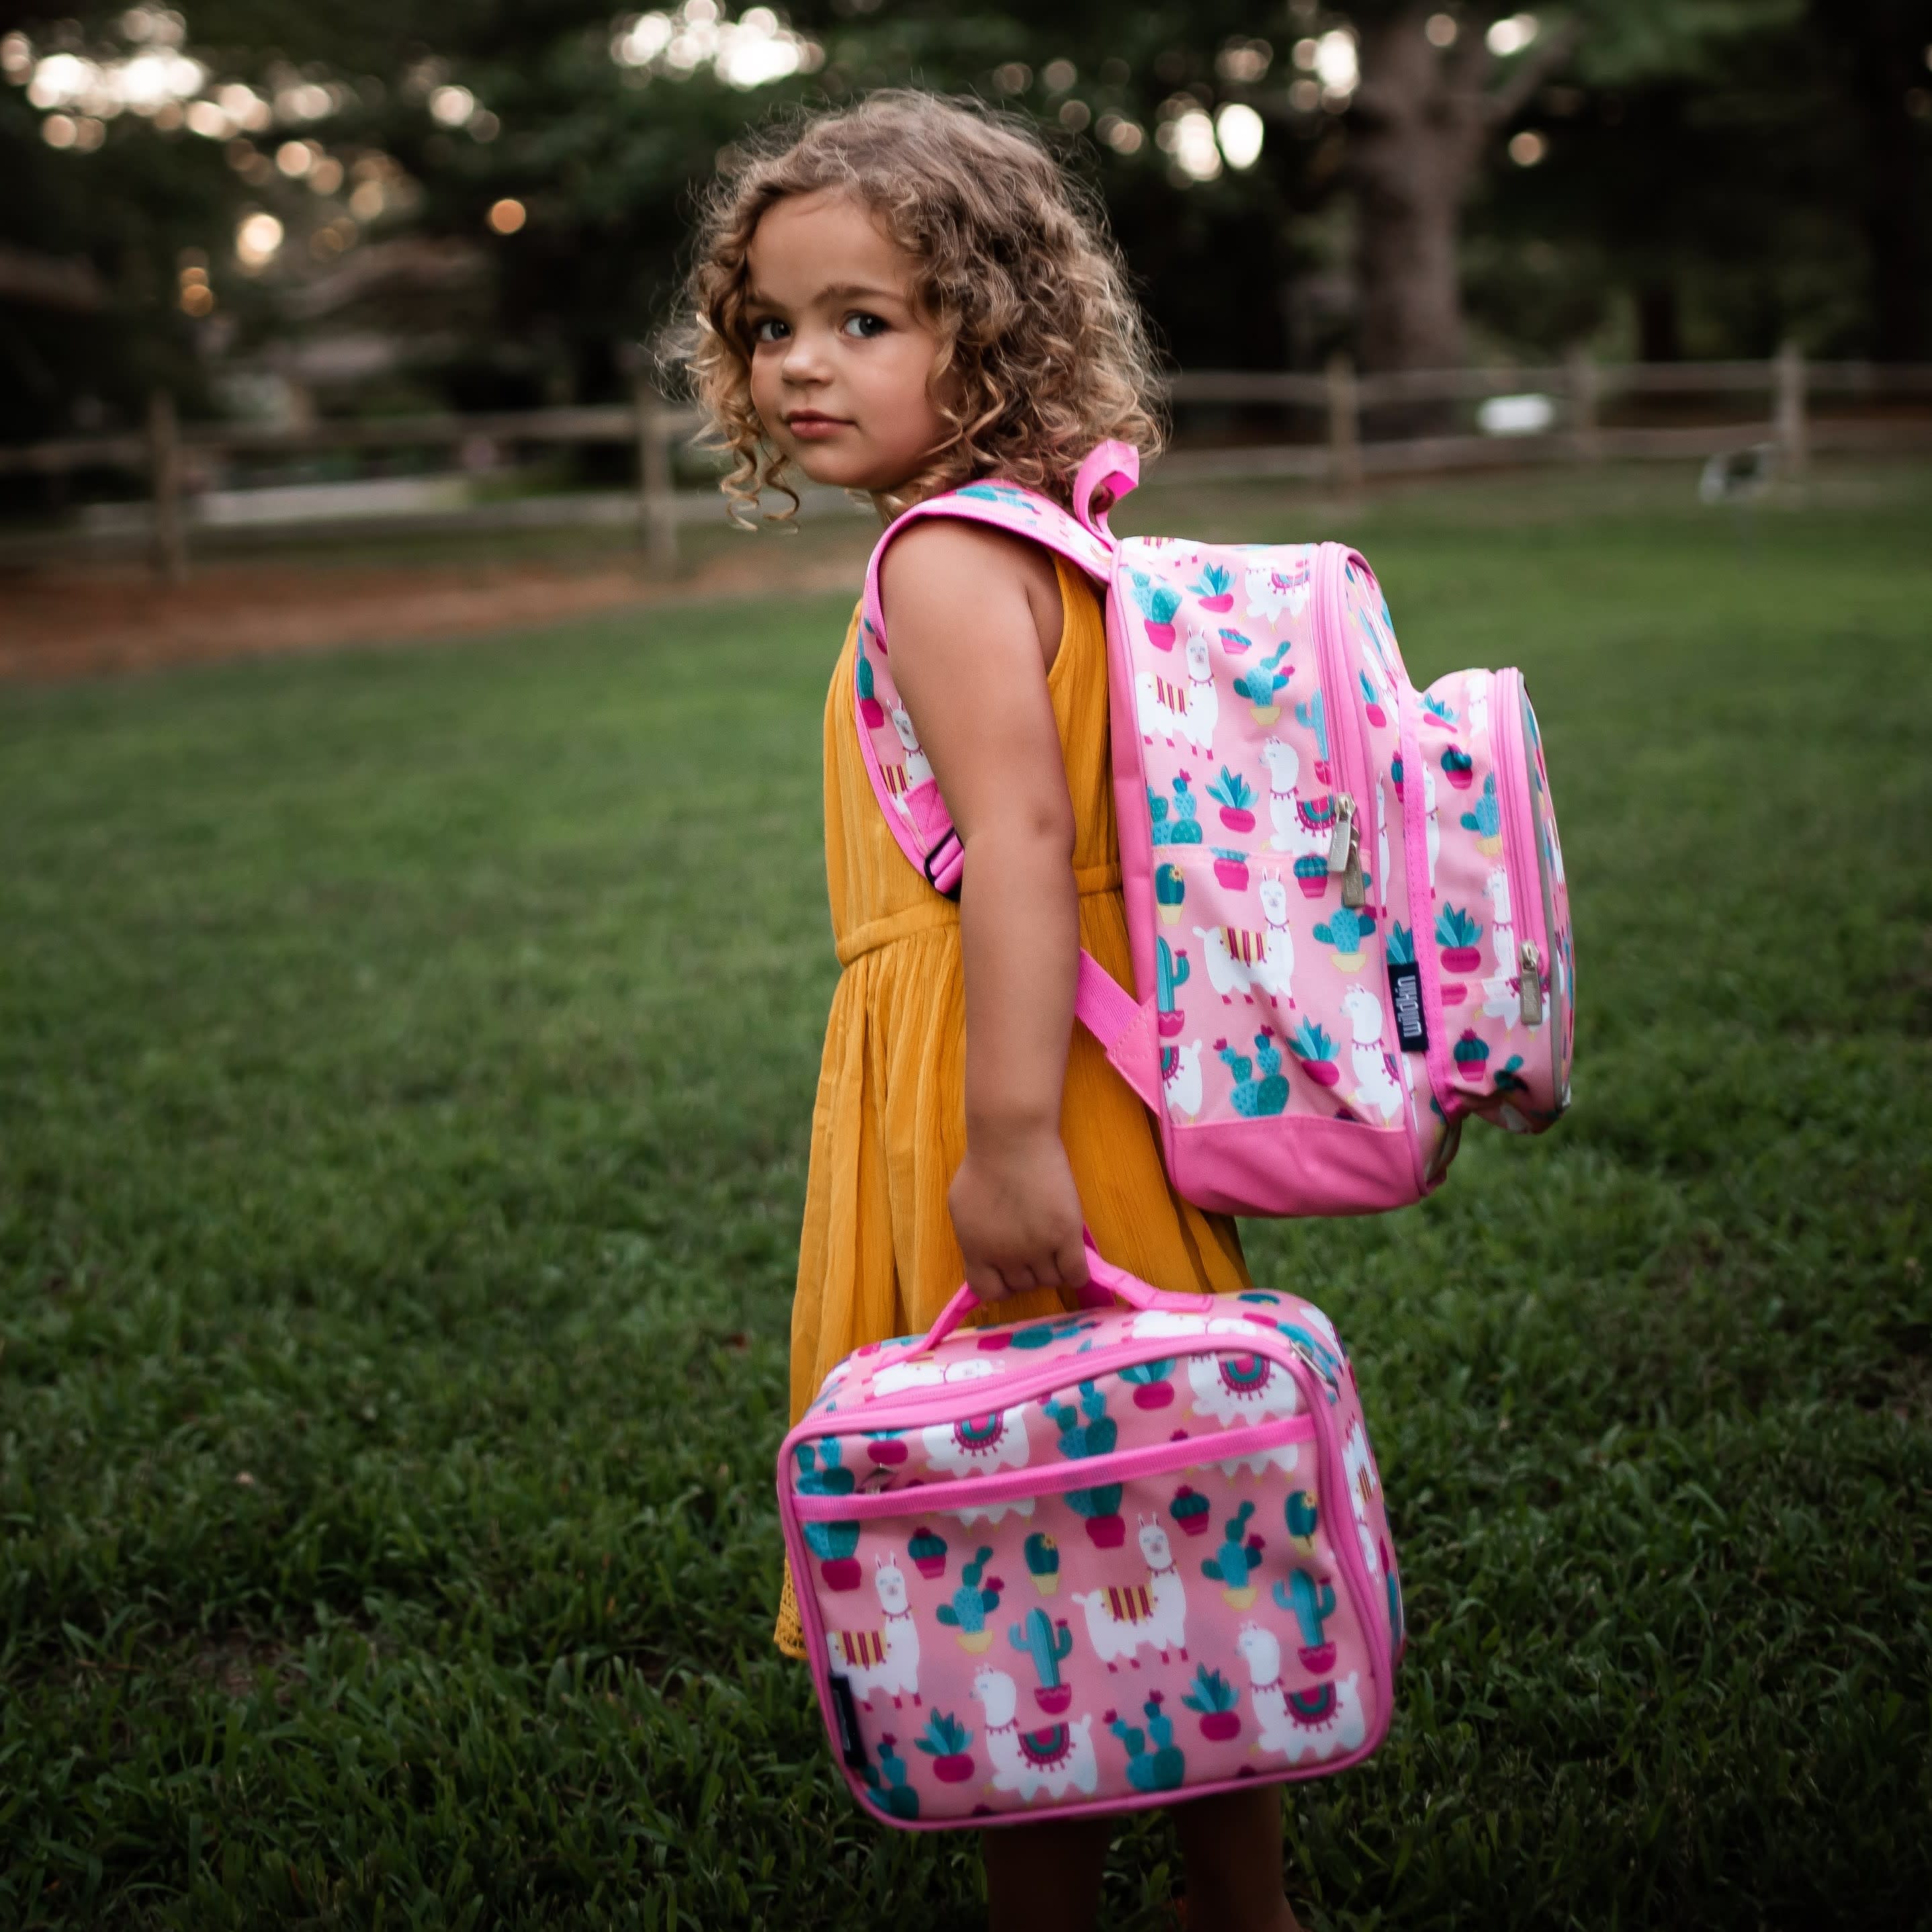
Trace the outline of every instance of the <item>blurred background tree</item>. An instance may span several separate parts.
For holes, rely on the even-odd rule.
[[[149,386],[165,380],[196,410],[512,406],[622,394],[673,290],[693,190],[766,116],[900,82],[974,94],[1031,116],[1102,194],[1172,360],[1181,368],[1312,366],[1340,347],[1372,368],[1433,367],[1473,354],[1544,357],[1579,340],[1614,355],[1761,355],[1792,334],[1815,352],[1932,360],[1932,0],[1584,0],[1532,12],[1398,0],[1144,6],[1058,0],[1007,12],[940,0],[802,0],[784,11],[699,0],[638,14],[581,0],[196,0],[187,14],[152,4],[4,15],[0,115],[0,436],[133,419]]]

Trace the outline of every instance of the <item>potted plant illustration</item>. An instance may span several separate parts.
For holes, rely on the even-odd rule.
[[[1202,1562],[1202,1574],[1220,1584],[1224,1598],[1231,1607],[1244,1610],[1253,1604],[1259,1587],[1250,1580],[1265,1544],[1260,1536],[1245,1533],[1256,1507],[1252,1500],[1242,1502],[1234,1516],[1222,1525],[1222,1540],[1215,1556]]]
[[[1297,1654],[1304,1668],[1316,1676],[1325,1676],[1334,1668],[1336,1655],[1334,1646],[1325,1640],[1324,1623],[1334,1612],[1336,1601],[1332,1586],[1324,1580],[1319,1582],[1306,1569],[1296,1568],[1286,1586],[1277,1581],[1271,1594],[1277,1606],[1294,1615],[1303,1641]]]
[[[1188,980],[1191,970],[1186,950],[1174,950],[1164,938],[1156,938],[1156,1022],[1159,1035],[1166,1037],[1178,1034],[1184,1024],[1185,1016],[1176,1008],[1176,991]]]
[[[1453,744],[1444,750],[1438,763],[1450,786],[1459,790],[1468,789],[1473,782],[1474,760],[1470,754]]]
[[[1132,1364],[1120,1370],[1120,1378],[1133,1388],[1135,1406],[1149,1412],[1168,1406],[1173,1400],[1174,1390],[1171,1378],[1175,1364],[1170,1358]]]
[[[1231,891],[1245,891],[1250,885],[1250,875],[1245,854],[1237,849],[1209,848],[1213,856],[1214,874],[1218,882]]]
[[[1474,1030],[1466,1030],[1452,1046],[1451,1055],[1459,1075],[1468,1083],[1480,1088],[1483,1083],[1490,1050],[1489,1046]]]
[[[1171,652],[1176,637],[1173,620],[1180,606],[1181,594],[1166,584],[1157,583],[1142,572],[1130,572],[1130,580],[1135,598],[1141,608],[1147,636],[1156,649]]]
[[[1085,1460],[1112,1454],[1118,1439],[1118,1424],[1106,1414],[1105,1396],[1095,1382],[1088,1380],[1078,1384],[1078,1405],[1044,1400],[1041,1408],[1060,1431],[1059,1450],[1069,1460]],[[1118,1548],[1124,1540],[1125,1526],[1118,1512],[1124,1486],[1114,1484],[1066,1491],[1064,1502],[1083,1520],[1089,1539],[1098,1549]]]
[[[1430,693],[1424,693],[1421,699],[1423,722],[1444,730],[1453,728],[1459,716],[1457,712],[1444,701]]]
[[[1252,649],[1252,640],[1244,634],[1233,628],[1223,627],[1218,630],[1218,638],[1225,655],[1231,658],[1240,658]]]
[[[1358,908],[1342,904],[1333,910],[1324,922],[1318,922],[1312,930],[1316,940],[1334,948],[1334,964],[1342,972],[1352,974],[1359,970],[1363,962],[1362,945],[1373,930],[1374,915],[1365,908]]]
[[[1292,873],[1305,899],[1319,900],[1327,891],[1330,878],[1325,856],[1320,854],[1308,854],[1298,857],[1294,862]]]
[[[1364,703],[1364,714],[1370,724],[1378,728],[1385,727],[1388,722],[1387,713],[1379,701],[1378,695],[1365,671],[1358,668],[1358,676]]]
[[[1178,923],[1181,916],[1186,895],[1186,876],[1180,867],[1171,862],[1164,862],[1156,868],[1154,874],[1154,890],[1159,916],[1162,923],[1171,926]]]
[[[856,679],[859,708],[864,722],[868,730],[881,728],[885,722],[885,710],[876,698],[874,674],[869,659],[862,648],[857,656]]]
[[[869,1763],[862,1767],[861,1774],[872,1804],[891,1816],[904,1821],[915,1820],[919,1815],[919,1795],[908,1784],[908,1766],[897,1754],[896,1738],[885,1734],[879,1738],[879,1763],[876,1768]]]
[[[1288,1082],[1282,1071],[1282,1054],[1273,1043],[1272,1028],[1263,1028],[1255,1035],[1253,1057],[1238,1053],[1225,1040],[1216,1040],[1214,1049],[1233,1077],[1228,1100],[1238,1113],[1246,1118],[1267,1118],[1284,1112],[1288,1097]],[[1257,1063],[1260,1069],[1260,1078],[1255,1077]]]
[[[1481,962],[1480,945],[1482,928],[1480,921],[1468,911],[1445,903],[1437,916],[1436,935],[1444,970],[1454,974],[1468,974],[1478,970]]]
[[[1404,799],[1405,768],[1402,758],[1399,754],[1392,760],[1390,772],[1391,782],[1398,802]]]
[[[1257,795],[1252,786],[1230,768],[1224,766],[1217,778],[1208,788],[1209,795],[1217,801],[1221,822],[1228,830],[1244,834],[1252,832],[1256,819],[1253,808]]]
[[[1232,574],[1223,566],[1211,563],[1204,566],[1190,590],[1198,598],[1204,610],[1223,614],[1232,609],[1234,600]]]
[[[1495,859],[1500,855],[1503,844],[1500,811],[1495,776],[1492,772],[1485,775],[1482,791],[1471,810],[1462,813],[1459,820],[1462,828],[1475,834],[1479,850],[1486,858]]]
[[[1036,1590],[1043,1596],[1058,1594],[1060,1561],[1057,1544],[1052,1536],[1043,1532],[1034,1532],[1027,1537],[1023,1545],[1024,1559]]]
[[[1262,727],[1271,726],[1279,717],[1281,706],[1280,694],[1291,680],[1291,669],[1281,668],[1290,646],[1286,642],[1238,674],[1232,681],[1234,693],[1249,704],[1256,724]]]
[[[872,1463],[881,1468],[894,1468],[906,1462],[910,1450],[901,1430],[866,1432],[866,1452]]]
[[[1200,844],[1203,835],[1197,818],[1198,803],[1190,790],[1190,775],[1184,770],[1172,780],[1173,801],[1161,798],[1150,787],[1148,789],[1151,843],[1156,846]]]
[[[917,1748],[933,1757],[934,1775],[944,1784],[958,1784],[972,1777],[975,1765],[968,1750],[974,1734],[969,1728],[961,1724],[953,1714],[934,1712],[929,1715],[924,1736],[917,1741]]]
[[[1390,965],[1413,963],[1415,958],[1413,937],[1411,929],[1398,921],[1393,923],[1387,944],[1387,961]]]
[[[1022,1622],[1009,1627],[1008,1639],[1014,1649],[1030,1658],[1040,1682],[1033,1694],[1040,1712],[1051,1716],[1064,1712],[1072,1697],[1072,1687],[1061,1681],[1058,1666],[1071,1653],[1074,1641],[1066,1620],[1052,1621],[1044,1610],[1035,1606]]]
[[[854,1558],[860,1527],[856,1521],[826,1520],[807,1522],[801,1526],[807,1546],[820,1561],[820,1574],[828,1588],[838,1593],[856,1590],[861,1580],[861,1568]],[[842,1442],[836,1436],[800,1444],[795,1452],[800,1470],[795,1489],[799,1495],[837,1497],[851,1495],[856,1484],[854,1472],[842,1466]]]
[[[1176,1492],[1170,1502],[1169,1513],[1185,1534],[1198,1538],[1208,1529],[1210,1506],[1205,1498],[1184,1484]]]
[[[1292,1042],[1294,1052],[1308,1076],[1322,1087],[1331,1088],[1337,1084],[1340,1076],[1336,1059],[1336,1042],[1318,1023],[1304,1018],[1298,1026]]]
[[[992,1642],[992,1633],[985,1623],[988,1613],[997,1609],[1004,1585],[999,1577],[984,1577],[985,1568],[994,1553],[990,1547],[982,1546],[962,1571],[962,1581],[948,1604],[941,1605],[935,1612],[939,1622],[958,1633],[956,1640],[962,1648],[972,1654],[982,1654]]]
[[[1239,1692],[1220,1671],[1198,1664],[1193,1688],[1182,1696],[1184,1706],[1198,1714],[1201,1734],[1210,1742],[1224,1742],[1240,1735]]]
[[[1285,1523],[1292,1544],[1301,1555],[1312,1554],[1319,1520],[1318,1507],[1313,1496],[1306,1491],[1296,1490],[1289,1493],[1284,1506]]]
[[[930,1580],[937,1580],[944,1576],[948,1546],[944,1538],[927,1526],[916,1528],[909,1540],[908,1552],[911,1560],[922,1576]]]

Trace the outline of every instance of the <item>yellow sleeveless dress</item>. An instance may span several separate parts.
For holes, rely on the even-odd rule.
[[[927,1328],[964,1279],[964,1264],[947,1210],[947,1190],[964,1151],[964,989],[958,909],[914,872],[883,820],[863,764],[853,712],[856,612],[828,695],[824,725],[826,868],[836,955],[844,969],[832,1001],[818,1089],[791,1335],[790,1410],[795,1423],[835,1364],[859,1345]],[[1083,1027],[1075,1025],[1066,1072],[1060,1130],[1088,1220],[1104,1255],[1155,1286],[1174,1291],[1228,1292],[1250,1285],[1234,1222],[1188,1204],[1168,1184],[1154,1121]],[[1048,680],[1074,809],[1081,942],[1123,985],[1132,985],[1109,762],[1106,651],[1100,605],[1087,579],[1059,560],[1063,636]],[[1010,1298],[977,1318],[1003,1323],[1060,1310],[1060,1294],[1048,1289]],[[790,1574],[786,1574],[774,1641],[789,1656],[805,1655]]]

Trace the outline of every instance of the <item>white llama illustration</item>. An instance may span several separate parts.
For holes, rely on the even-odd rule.
[[[1187,1044],[1176,1044],[1172,1068],[1163,1072],[1163,1088],[1168,1113],[1192,1122],[1201,1112],[1203,1093],[1201,1058],[1202,1041],[1198,1039]]]
[[[1384,1012],[1381,998],[1363,985],[1351,985],[1342,1004],[1352,1028],[1351,1063],[1356,1084],[1350,1097],[1357,1106],[1378,1112],[1385,1125],[1400,1108],[1402,1096],[1395,1057],[1383,1048]]]
[[[1097,1762],[1090,1738],[1091,1714],[1030,1732],[1022,1730],[1016,1714],[1016,1687],[1010,1675],[987,1666],[976,1673],[973,1688],[985,1712],[984,1743],[994,1767],[992,1789],[1017,1793],[1023,1802],[1030,1802],[1042,1786],[1051,1798],[1060,1798],[1071,1789],[1090,1796],[1098,1787]]]
[[[1185,1662],[1186,1589],[1174,1562],[1169,1538],[1156,1519],[1138,1518],[1138,1543],[1148,1570],[1146,1582],[1073,1593],[1070,1600],[1084,1610],[1090,1640],[1096,1654],[1114,1672],[1122,1657],[1138,1669],[1137,1648],[1145,1644],[1159,1651],[1163,1664],[1177,1652]]]
[[[869,1708],[875,1691],[890,1694],[896,1708],[908,1695],[916,1706],[921,1702],[917,1682],[920,1653],[917,1624],[908,1607],[905,1578],[894,1557],[875,1557],[875,1589],[884,1619],[881,1627],[868,1631],[828,1631],[827,1642],[835,1675],[844,1675],[855,1695]]]
[[[1288,1693],[1281,1682],[1280,1648],[1276,1636],[1256,1623],[1244,1622],[1237,1635],[1237,1646],[1249,1668],[1251,1700],[1259,1732],[1256,1750],[1284,1756],[1290,1763],[1326,1760],[1360,1746],[1366,1732],[1358,1694],[1358,1673],[1298,1692]]]

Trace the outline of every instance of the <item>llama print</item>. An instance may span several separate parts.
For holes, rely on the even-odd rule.
[[[1499,865],[1490,869],[1484,886],[1492,910],[1490,939],[1496,971],[1482,982],[1485,998],[1482,1010],[1485,1016],[1504,1018],[1506,1031],[1514,1028],[1521,1021],[1520,967],[1514,929],[1508,874]]]
[[[1251,1701],[1258,1730],[1256,1751],[1282,1755],[1291,1763],[1324,1761],[1360,1746],[1366,1733],[1358,1694],[1358,1675],[1291,1693],[1282,1685],[1280,1643],[1271,1631],[1250,1622],[1240,1627],[1236,1643],[1250,1670]]]
[[[1198,1038],[1191,1042],[1162,1048],[1161,1061],[1164,1098],[1168,1116],[1191,1122],[1197,1118],[1202,1108],[1203,1094],[1201,1059],[1202,1041]]]
[[[1327,854],[1331,835],[1332,811],[1326,822],[1317,822],[1299,791],[1300,760],[1294,747],[1277,738],[1270,737],[1261,748],[1269,774],[1269,811],[1272,830],[1269,844],[1274,850],[1292,854],[1294,858],[1318,857],[1324,862],[1321,876],[1325,883]]]
[[[1305,555],[1286,569],[1266,564],[1250,566],[1244,573],[1246,595],[1250,615],[1264,619],[1271,626],[1276,626],[1284,609],[1292,617],[1299,617],[1306,606],[1310,594],[1311,566]]]
[[[1000,1372],[1002,1365],[981,1357],[943,1364],[928,1360],[893,1364],[879,1370],[872,1380],[871,1394],[874,1399],[917,1388],[929,1388],[973,1380]]]
[[[998,1472],[1000,1468],[1024,1468],[1029,1459],[1025,1417],[1027,1405],[1023,1402],[1010,1409],[926,1426],[921,1432],[922,1444],[928,1463],[946,1475],[956,1479]]]
[[[1213,1420],[1223,1429],[1280,1420],[1300,1412],[1299,1388],[1286,1369],[1266,1356],[1250,1352],[1195,1355],[1188,1360],[1188,1377],[1194,1396],[1192,1414]]]
[[[1090,1646],[1112,1672],[1122,1658],[1138,1670],[1137,1649],[1144,1644],[1156,1649],[1164,1664],[1174,1652],[1186,1661],[1185,1588],[1174,1563],[1169,1538],[1156,1519],[1138,1518],[1137,1540],[1148,1572],[1145,1582],[1072,1594],[1071,1600],[1084,1612]]]
[[[1277,872],[1264,872],[1257,892],[1264,922],[1259,929],[1226,926],[1192,930],[1202,941],[1210,981],[1226,1004],[1238,991],[1246,1003],[1253,1004],[1257,988],[1277,1008],[1285,1001],[1292,1008],[1293,939],[1288,922],[1287,894]]]
[[[874,1586],[884,1622],[874,1630],[827,1632],[828,1648],[834,1671],[844,1674],[853,1692],[869,1710],[875,1691],[890,1694],[896,1708],[909,1696],[916,1706],[920,1702],[918,1686],[920,1647],[916,1622],[908,1607],[905,1576],[892,1557],[875,1558]]]
[[[1190,638],[1185,652],[1186,670],[1185,684],[1172,683],[1145,670],[1137,674],[1136,680],[1136,715],[1144,742],[1150,745],[1157,736],[1172,748],[1178,736],[1184,740],[1204,756],[1211,758],[1213,736],[1218,721],[1218,698],[1214,685],[1208,644],[1204,638]]]
[[[1433,771],[1425,764],[1422,772],[1425,807],[1425,832],[1428,878],[1432,894],[1436,889],[1436,871],[1439,856],[1441,835],[1438,812],[1438,793]]]
[[[1358,1108],[1379,1113],[1385,1126],[1402,1108],[1403,1095],[1395,1056],[1383,1048],[1384,1012],[1381,999],[1365,986],[1357,984],[1349,986],[1342,1004],[1352,1029],[1351,1063],[1356,1084],[1349,1097]]]
[[[933,774],[930,764],[922,749],[912,719],[902,705],[894,705],[890,712],[891,719],[905,754],[902,768],[908,789],[915,789],[922,784],[932,781]]]
[[[1370,1527],[1368,1506],[1380,1488],[1378,1475],[1364,1426],[1359,1418],[1352,1424],[1344,1445],[1343,1468],[1365,1564],[1371,1576],[1378,1573],[1379,1561],[1375,1540]]]
[[[974,1678],[974,1694],[982,1705],[985,1718],[983,1744],[993,1766],[992,1789],[1016,1793],[1023,1803],[1030,1803],[1042,1787],[1050,1798],[1060,1798],[1072,1790],[1090,1796],[1098,1787],[1098,1766],[1090,1737],[1091,1714],[1084,1714],[1071,1724],[1062,1722],[1030,1732],[1021,1730],[1017,1715],[1017,1692],[1013,1678],[1002,1671],[986,1666]]]

